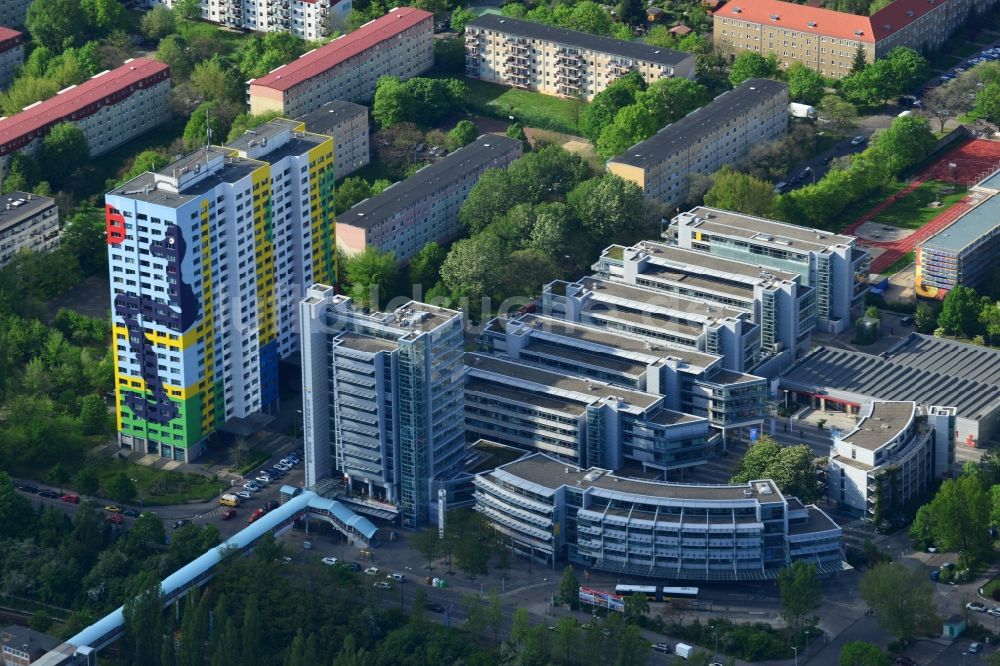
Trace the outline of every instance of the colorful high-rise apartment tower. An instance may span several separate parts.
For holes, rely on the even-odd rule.
[[[306,132],[301,122],[278,119],[260,126],[225,147],[209,145],[154,172],[145,173],[105,195],[116,358],[117,415],[120,446],[185,462],[199,457],[212,434],[224,424],[275,409],[278,399],[278,361],[298,350],[297,303],[306,284],[335,280],[333,185],[333,139]]]

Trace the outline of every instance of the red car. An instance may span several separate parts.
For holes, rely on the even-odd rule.
[[[231,508],[224,510],[221,515],[221,519],[225,521],[233,518],[236,514],[236,510]]]
[[[110,523],[117,524],[121,524],[125,522],[125,520],[123,516],[119,514],[112,514],[107,516],[106,520]]]
[[[258,508],[251,514],[247,521],[248,525],[254,522],[260,518],[265,515],[266,512],[262,508]]]
[[[67,494],[63,495],[61,499],[62,501],[74,504],[79,504],[80,500],[79,496],[74,494]]]

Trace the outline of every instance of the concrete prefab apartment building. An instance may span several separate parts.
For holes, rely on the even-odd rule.
[[[717,306],[676,294],[660,292],[594,276],[573,282],[555,281],[542,288],[543,312],[569,321],[588,324],[638,336],[649,341],[651,345],[663,344],[670,347],[719,355],[726,370],[747,372],[759,364],[761,349],[760,326],[753,322],[747,310]]]
[[[828,575],[843,570],[842,529],[820,509],[783,495],[771,480],[757,480],[738,485],[703,485],[672,483],[625,476],[597,467],[583,468],[537,453],[475,476],[475,507],[497,528],[506,546],[515,553],[547,565],[567,561],[590,569],[669,580],[714,581],[755,581],[773,579],[781,568],[799,559],[816,565],[818,572]]]
[[[868,290],[870,255],[856,244],[856,238],[707,207],[698,207],[673,217],[666,235],[679,247],[770,269],[799,274],[803,286],[815,288],[816,324],[823,332],[842,333],[860,316]]]
[[[3,0],[0,4],[0,26],[23,26],[26,18],[28,8],[32,0]]]
[[[337,232],[337,244],[346,253],[359,253],[371,244],[381,250],[394,251],[398,260],[406,261],[430,241],[443,242],[455,236],[461,228],[459,212],[471,189],[486,169],[505,167],[523,154],[521,141],[504,136],[485,134],[472,143],[457,150],[439,161],[424,167],[412,176],[387,188],[383,192],[359,203],[339,217]]]
[[[373,21],[272,71],[266,75],[248,82],[250,113],[258,114],[273,110],[291,118],[314,111],[333,99],[362,103],[373,98],[378,78],[389,75],[409,79],[430,69],[434,63],[433,40],[433,13],[409,7],[400,7]]]
[[[953,432],[956,410],[952,407],[933,406],[921,409],[915,402],[872,401],[861,406],[859,421],[851,431],[835,436],[829,462],[828,491],[830,499],[838,503],[840,509],[879,523],[928,491],[934,479],[950,474],[954,460]]]
[[[16,115],[0,119],[0,176],[12,154],[22,151],[34,152],[52,127],[63,122],[72,122],[82,130],[87,139],[91,156],[101,155],[166,121],[170,115],[169,103],[170,81],[168,66],[155,60],[140,58],[129,60],[114,70],[102,72],[82,83],[63,90],[55,96],[27,107]]]
[[[335,100],[325,104],[317,110],[299,117],[299,121],[304,122],[309,131],[330,136],[334,139],[335,179],[343,178],[369,163],[370,155],[368,109],[360,105],[340,100]]]
[[[469,440],[485,439],[533,452],[543,452],[575,464],[602,465],[616,469],[628,463],[661,476],[705,463],[713,436],[706,419],[666,409],[662,396],[612,385],[558,370],[544,369],[497,356],[470,353],[466,355],[465,428]]]
[[[24,48],[25,38],[23,33],[3,26],[6,24],[0,23],[0,89],[5,88],[14,78],[24,59]]]
[[[201,0],[200,5],[202,19],[233,28],[263,32],[287,32],[306,40],[318,40],[328,36],[331,26],[342,24],[352,8],[352,0]],[[172,9],[177,0],[150,0],[149,5],[163,4]]]
[[[997,0],[896,0],[869,17],[777,0],[732,0],[714,12],[713,42],[717,52],[735,54],[745,51],[776,55],[783,68],[799,61],[826,76],[839,78],[850,74],[857,49],[863,50],[868,63],[884,56],[895,47],[905,46],[920,52],[936,51],[969,17],[972,11],[984,12],[995,4]]]
[[[244,419],[271,410],[278,401],[278,361],[298,349],[297,308],[304,284],[335,279],[332,138],[304,132],[297,121],[273,120],[225,147],[208,146],[158,170],[138,177],[106,194],[113,330],[115,346],[119,445],[185,462],[198,458],[210,436],[224,426],[240,426]]]
[[[631,71],[638,71],[648,83],[671,77],[695,78],[695,55],[660,47],[594,35],[495,14],[485,14],[466,24],[465,34],[467,75],[500,84],[537,91],[545,94],[578,97],[589,100],[618,78]]]
[[[356,510],[387,519],[401,518],[402,526],[416,528],[437,515],[436,480],[447,480],[460,470],[466,453],[463,419],[463,320],[462,313],[412,301],[392,312],[370,312],[354,307],[350,298],[335,295],[332,287],[316,284],[300,304],[302,325],[303,411],[306,486],[319,488],[342,487],[362,497],[345,494],[342,500]]]
[[[564,372],[617,386],[662,396],[666,409],[707,418],[711,426],[723,432],[761,425],[764,419],[768,390],[767,380],[753,375],[725,370],[721,356],[682,348],[652,343],[637,336],[586,324],[570,322],[538,314],[526,314],[513,319],[495,319],[486,326],[480,338],[480,346],[484,351],[530,365],[557,372]]]
[[[647,197],[661,202],[670,208],[683,204],[688,198],[691,175],[713,173],[726,164],[736,164],[742,161],[754,145],[778,139],[788,133],[788,85],[767,79],[750,79],[734,89],[716,97],[712,102],[661,130],[652,137],[631,147],[623,154],[607,161],[607,170],[640,186]]]
[[[48,252],[58,247],[60,241],[58,208],[52,198],[16,191],[0,196],[0,268],[7,265],[19,251],[23,249],[35,252]]]

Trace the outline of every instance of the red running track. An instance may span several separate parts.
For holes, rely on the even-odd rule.
[[[984,139],[973,139],[951,150],[921,172],[902,190],[868,211],[841,231],[846,234],[856,235],[857,229],[894,203],[907,195],[928,180],[936,180],[968,186],[977,182],[1000,166],[1000,143]],[[923,241],[942,230],[971,209],[971,201],[967,198],[942,212],[922,227],[905,238],[894,241],[876,241],[859,238],[859,243],[864,246],[881,248],[885,251],[871,262],[871,272],[880,273]]]

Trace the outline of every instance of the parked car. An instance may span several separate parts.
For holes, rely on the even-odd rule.
[[[894,663],[895,666],[918,666],[916,661],[909,657],[905,656],[899,656],[895,658]]]
[[[667,643],[657,643],[652,645],[654,651],[663,653],[668,654],[672,652],[671,646]]]
[[[966,604],[966,609],[976,612],[986,612],[987,608],[985,605],[979,602],[970,602]]]
[[[270,477],[263,475],[259,475],[254,479],[254,483],[256,483],[262,487],[262,488],[266,488],[269,484],[271,480]]]
[[[250,524],[254,522],[265,515],[265,511],[262,508],[258,508],[251,514],[247,521],[247,524]]]
[[[321,559],[322,563],[328,566],[335,566],[338,562],[337,558],[330,556]]]
[[[38,493],[39,491],[38,487],[32,484],[20,484],[15,487],[19,490],[29,493]]]
[[[111,513],[120,513],[124,510],[120,506],[114,505],[108,505],[104,507],[104,511]]]
[[[111,514],[106,517],[107,522],[114,524],[121,524],[125,522],[124,517],[119,514]]]
[[[222,520],[226,521],[230,520],[235,517],[236,513],[236,509],[231,508],[227,508],[222,512],[221,517]]]
[[[986,612],[990,615],[996,617],[1000,617],[1000,606],[996,607],[994,607],[987,610]]]
[[[424,605],[425,609],[431,612],[441,614],[445,612],[444,606],[439,603],[431,601],[427,601]]]
[[[931,580],[935,582],[938,582],[940,578],[940,571],[939,569],[935,569],[931,571],[929,575]]]
[[[973,642],[968,646],[967,652],[974,654],[980,652],[982,645],[978,642]]]
[[[357,572],[361,571],[362,568],[360,564],[356,562],[350,562],[345,564],[346,567],[352,571]]]
[[[244,489],[252,493],[258,492],[263,488],[255,482],[248,482],[243,485]]]
[[[76,504],[80,504],[80,499],[78,495],[72,494],[66,494],[61,497],[62,501],[69,503]]]
[[[855,146],[860,145],[866,141],[866,137],[863,135],[858,135],[851,139],[850,145]]]
[[[374,583],[374,587],[378,589],[385,590],[389,590],[393,587],[389,582],[383,581],[378,581]]]
[[[393,573],[388,575],[387,574],[387,578],[401,583],[406,581],[406,576],[401,573]]]
[[[135,509],[127,508],[122,511],[123,515],[130,517],[139,517],[140,513],[139,511]]]
[[[60,497],[60,496],[56,491],[48,489],[38,491],[38,496],[53,499]]]
[[[365,569],[364,572],[367,575],[375,576],[379,574],[379,568],[377,567],[372,566]]]
[[[173,524],[173,529],[177,529],[186,525],[190,525],[192,521],[188,519],[178,519]]]
[[[252,493],[246,490],[243,490],[236,493],[236,496],[244,501],[252,499],[253,497]]]

